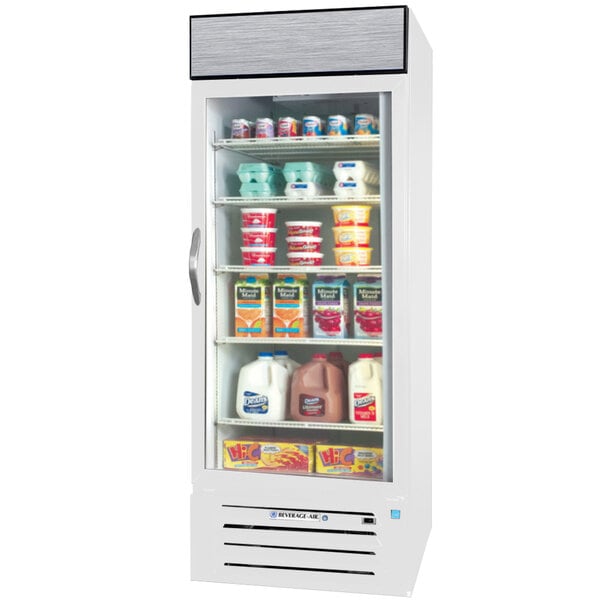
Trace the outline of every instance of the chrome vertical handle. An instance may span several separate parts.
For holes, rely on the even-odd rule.
[[[196,228],[193,233],[191,243],[189,258],[189,274],[193,297],[196,306],[200,304],[201,296],[199,285],[199,278],[198,274],[199,262],[200,238],[200,229]]]

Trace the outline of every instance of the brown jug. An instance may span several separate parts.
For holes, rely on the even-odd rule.
[[[325,422],[340,422],[344,418],[345,390],[345,379],[342,369],[327,361],[326,354],[314,354],[311,361],[303,365],[294,371],[291,384],[290,411],[292,419],[298,421]]]

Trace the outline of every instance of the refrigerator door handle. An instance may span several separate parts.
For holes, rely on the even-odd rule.
[[[193,233],[191,243],[189,258],[189,274],[193,298],[196,305],[200,305],[201,295],[199,285],[199,274],[198,276],[200,243],[201,233],[199,228],[196,228]]]

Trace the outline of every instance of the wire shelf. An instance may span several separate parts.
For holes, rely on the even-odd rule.
[[[329,346],[364,347],[382,347],[383,343],[383,339],[331,338],[333,339],[323,338],[306,338],[260,337],[232,337],[216,338],[215,344],[250,344],[273,345],[280,345]]]
[[[285,138],[235,139],[221,139],[213,143],[214,150],[226,149],[242,153],[257,158],[268,158],[284,160],[289,157],[308,155],[314,158],[336,155],[336,159],[340,158],[339,153],[345,154],[349,151],[358,157],[379,157],[380,135],[372,135],[325,136]]]
[[[237,418],[222,418],[217,421],[217,425],[241,426],[256,427],[307,429],[359,431],[383,432],[383,426],[355,424],[351,423],[321,423],[309,422],[287,421],[253,421]]]
[[[330,274],[368,274],[379,275],[383,272],[381,265],[361,266],[345,266],[347,267],[326,265],[316,266],[291,266],[287,265],[283,266],[254,266],[232,265],[223,265],[214,268],[216,274],[225,273],[289,273],[291,274],[316,273],[325,275]]]
[[[220,197],[212,203],[217,206],[258,206],[271,208],[276,207],[288,208],[314,206],[329,206],[339,204],[355,204],[378,205],[381,201],[380,195],[370,195],[354,198],[342,198],[335,196],[293,197],[282,196],[266,197]]]

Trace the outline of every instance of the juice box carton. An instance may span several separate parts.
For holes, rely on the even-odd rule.
[[[237,440],[225,440],[223,451],[223,468],[248,471],[287,472],[294,473],[312,473],[314,469],[314,444],[305,442],[285,441],[268,441],[244,438]]]
[[[344,276],[321,276],[316,279],[312,287],[312,302],[313,336],[317,338],[348,338],[349,306],[349,285]]]
[[[255,275],[240,275],[240,279],[234,285],[235,305],[235,337],[269,337],[271,333],[271,287],[268,276],[263,274]]]
[[[383,461],[383,449],[379,448],[326,444],[316,444],[315,451],[315,473],[330,475],[339,475],[362,476],[377,479],[382,479]]]
[[[273,337],[301,338],[309,336],[309,286],[306,274],[289,275],[280,273],[273,285]]]
[[[381,277],[368,275],[358,275],[353,288],[354,334],[354,338],[370,338],[381,339],[383,330],[382,327],[382,288]]]

